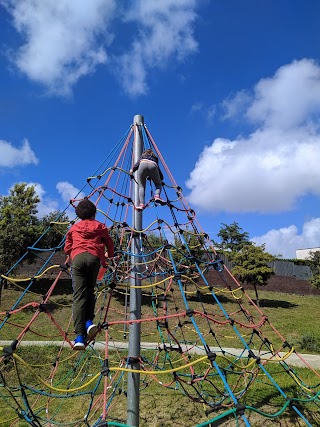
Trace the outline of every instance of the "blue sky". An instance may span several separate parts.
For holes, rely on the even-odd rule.
[[[288,258],[295,257],[295,249],[320,247],[320,221],[319,206],[320,184],[320,61],[320,2],[316,0],[163,0],[159,1],[147,0],[0,0],[0,194],[6,195],[16,182],[34,183],[41,200],[39,215],[65,207],[131,125],[134,115],[141,114],[177,183],[181,186],[202,227],[215,240],[222,224],[230,224],[236,221],[257,244],[265,243],[267,251]]]

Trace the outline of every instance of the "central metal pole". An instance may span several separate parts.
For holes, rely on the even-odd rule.
[[[132,254],[131,259],[132,274],[130,280],[130,320],[141,320],[141,289],[136,287],[142,284],[138,274],[141,270],[140,264],[141,258],[137,256],[141,251],[141,233],[134,232],[131,245]],[[139,427],[140,373],[136,372],[128,373],[127,402],[127,425],[134,427]],[[140,356],[140,349],[141,329],[140,322],[129,324],[129,336],[128,365],[129,369],[136,370],[140,370],[140,366],[139,362]],[[141,127],[144,123],[144,118],[140,115],[135,115],[133,122],[135,129],[134,135],[133,162],[135,163],[142,154],[143,144],[142,132]],[[138,211],[134,208],[132,217],[133,225],[133,230],[142,231],[142,211]],[[135,180],[133,182],[134,206],[138,204],[138,195],[139,187]]]

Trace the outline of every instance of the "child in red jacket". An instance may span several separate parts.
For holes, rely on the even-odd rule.
[[[106,266],[106,257],[110,258],[114,256],[114,244],[105,225],[95,219],[96,211],[96,206],[88,199],[81,200],[75,210],[76,214],[80,219],[80,221],[71,226],[66,236],[66,240],[64,248],[65,253],[70,256],[72,263],[73,297],[73,316],[75,333],[77,334],[73,348],[77,350],[83,350],[85,347],[86,339],[89,341],[94,337],[97,331],[97,326],[93,324],[95,304],[95,299],[94,290],[99,270],[101,265]]]

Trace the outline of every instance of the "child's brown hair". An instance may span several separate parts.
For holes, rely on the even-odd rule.
[[[152,152],[152,148],[151,150],[150,148],[146,150],[141,154],[144,155],[155,155],[153,151]]]

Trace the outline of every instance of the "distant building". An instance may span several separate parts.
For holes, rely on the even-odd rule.
[[[310,251],[311,253],[315,252],[320,251],[320,249],[318,246],[317,248],[313,248],[299,249],[296,250],[296,258],[299,259],[306,259],[310,258]]]

